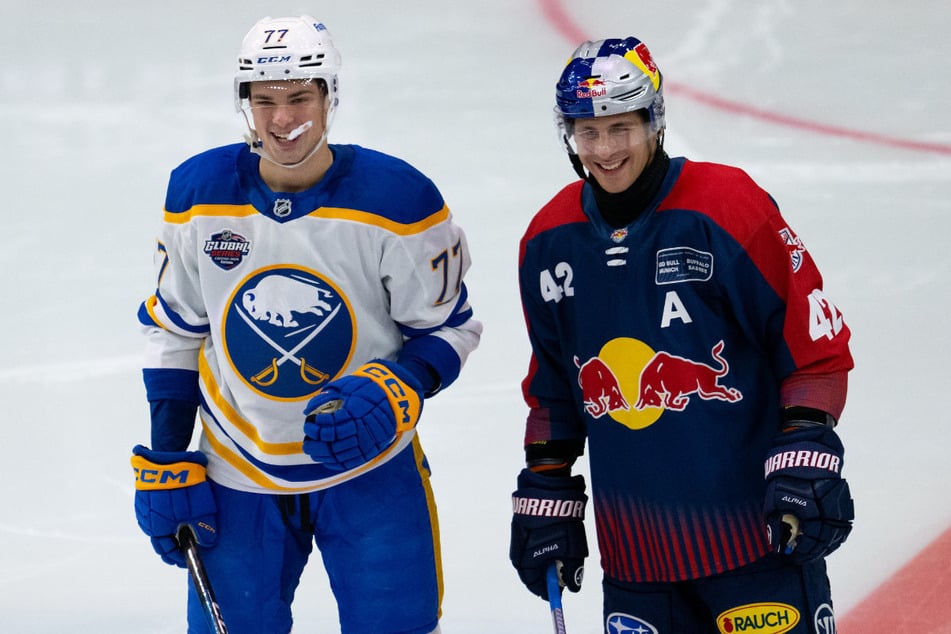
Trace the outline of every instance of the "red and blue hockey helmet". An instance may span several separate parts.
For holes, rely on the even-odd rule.
[[[566,140],[570,137],[570,121],[581,118],[601,117],[642,110],[646,111],[652,130],[659,133],[665,129],[665,111],[662,87],[662,76],[645,44],[636,38],[631,36],[621,39],[617,38],[583,42],[572,54],[556,85],[556,99],[555,114],[560,136]],[[572,152],[573,148],[569,142],[568,149]]]

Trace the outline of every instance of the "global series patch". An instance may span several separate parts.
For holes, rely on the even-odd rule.
[[[251,242],[244,237],[228,229],[227,229],[212,235],[205,241],[203,250],[215,264],[224,270],[230,270],[239,265],[250,252]]]

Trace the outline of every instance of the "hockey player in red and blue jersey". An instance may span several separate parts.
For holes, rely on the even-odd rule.
[[[525,439],[527,466],[519,475],[515,493],[510,558],[528,589],[547,599],[546,570],[555,563],[563,586],[578,591],[588,550],[583,521],[587,495],[584,477],[570,472],[587,443],[593,509],[603,573],[604,631],[673,634],[747,631],[832,633],[834,618],[824,558],[843,542],[851,529],[854,507],[843,473],[843,446],[834,428],[845,404],[848,371],[852,368],[848,326],[825,292],[815,263],[770,196],[738,168],[668,157],[664,149],[665,117],[661,75],[646,46],[634,37],[583,43],[573,54],[557,84],[555,109],[560,137],[580,179],[564,188],[534,216],[520,244],[519,283],[533,356],[522,387],[529,410]]]
[[[433,182],[401,159],[355,145],[329,144],[327,137],[337,104],[340,56],[323,22],[303,16],[260,20],[247,34],[240,48],[234,82],[235,105],[248,124],[247,142],[211,149],[187,160],[171,173],[156,258],[157,286],[138,314],[148,336],[144,378],[151,409],[151,447],[134,447],[137,520],[164,562],[185,566],[176,537],[182,529],[193,531],[224,620],[231,634],[286,634],[292,627],[291,607],[301,574],[316,544],[336,600],[342,634],[430,634],[439,630],[442,583],[438,529],[428,462],[415,429],[426,399],[451,385],[479,341],[481,328],[469,305],[463,276],[471,263],[465,238]],[[188,632],[208,632],[195,587],[189,586]],[[201,432],[197,451],[188,451],[198,410]]]

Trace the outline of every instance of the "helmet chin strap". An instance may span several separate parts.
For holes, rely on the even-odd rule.
[[[562,141],[568,154],[569,159],[574,170],[582,180],[587,180],[587,175],[580,159],[572,148],[567,135],[562,135]]]
[[[577,154],[569,153],[569,159],[575,171],[582,180],[587,180],[588,176],[580,159]]]

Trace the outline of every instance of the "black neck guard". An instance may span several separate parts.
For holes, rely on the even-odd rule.
[[[643,212],[659,190],[666,175],[670,160],[663,147],[658,147],[651,160],[631,186],[618,194],[605,191],[590,174],[585,180],[591,185],[596,203],[600,212],[607,223],[616,229],[629,224]]]

